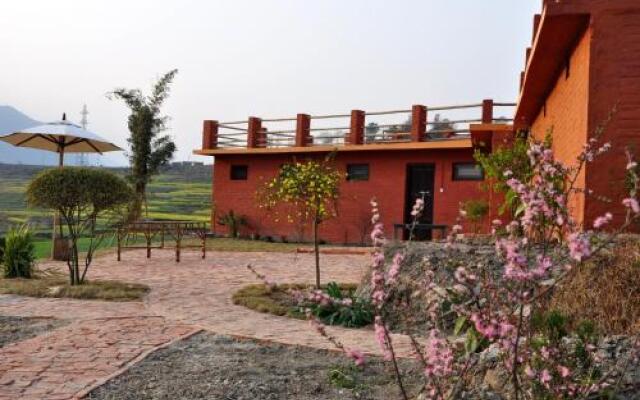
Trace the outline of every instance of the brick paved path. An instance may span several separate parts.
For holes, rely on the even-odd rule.
[[[206,260],[201,260],[197,253],[184,253],[182,263],[176,264],[170,251],[155,251],[150,260],[146,259],[143,251],[126,252],[119,264],[111,254],[96,259],[88,274],[89,279],[113,279],[148,284],[152,290],[143,302],[120,303],[63,299],[36,299],[0,294],[0,315],[61,317],[75,319],[75,323],[45,335],[0,349],[0,399],[15,398],[15,393],[34,394],[35,398],[58,399],[69,398],[114,373],[141,354],[199,328],[222,334],[321,348],[330,348],[329,344],[303,321],[263,314],[232,304],[230,295],[245,285],[259,282],[245,267],[248,263],[277,282],[292,282],[311,283],[314,279],[313,255],[309,254],[279,253],[238,253],[210,252]],[[359,282],[369,260],[368,256],[348,255],[322,255],[323,281]],[[371,330],[332,328],[328,330],[349,347],[355,347],[370,353],[379,353]],[[397,334],[394,338],[400,354],[408,355],[411,349],[405,337]],[[64,268],[61,264],[46,265]]]

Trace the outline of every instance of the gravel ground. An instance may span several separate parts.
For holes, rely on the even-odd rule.
[[[0,316],[0,347],[4,347],[8,344],[28,339],[47,332],[67,324],[67,321],[49,318]]]
[[[397,399],[398,392],[387,364],[382,365],[378,359],[370,359],[364,369],[356,369],[350,360],[336,353],[305,348],[272,344],[262,344],[247,340],[240,341],[211,333],[201,333],[154,353],[122,375],[90,393],[88,399],[97,400],[169,399],[173,400],[212,399],[230,400],[287,399]],[[408,361],[401,366],[406,370],[417,367]],[[340,374],[337,370],[346,373],[347,378]],[[415,385],[407,384],[415,391]],[[419,375],[414,371],[413,376]]]

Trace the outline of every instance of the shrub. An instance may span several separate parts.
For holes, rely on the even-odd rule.
[[[312,301],[303,300],[300,305],[301,311],[308,310],[316,317],[326,324],[331,325],[339,325],[347,327],[359,327],[368,325],[373,322],[373,307],[368,299],[359,297],[355,295],[355,288],[347,288],[346,290],[335,282],[330,282],[326,287],[325,291],[316,290],[311,295]]]
[[[33,274],[33,269],[35,258],[35,251],[31,233],[26,225],[21,225],[23,226],[11,228],[8,232],[4,242],[4,249],[2,253],[3,274],[5,278],[31,278]]]
[[[98,231],[98,217],[109,219],[107,226],[121,220],[126,213],[124,209],[133,197],[133,192],[125,180],[112,173],[98,169],[71,167],[46,170],[41,173],[30,183],[26,194],[29,205],[47,208],[55,210],[59,213],[69,232],[70,246],[68,261],[70,285],[81,284],[92,261],[94,251],[100,246],[107,233]],[[82,237],[89,238],[88,248],[83,261],[84,270],[80,272],[78,241]]]
[[[226,226],[228,229],[229,236],[233,238],[238,238],[240,235],[240,228],[248,224],[246,216],[242,215],[236,215],[232,209],[228,213],[224,214],[218,219],[218,223],[223,226]]]
[[[480,223],[482,223],[489,212],[490,208],[488,202],[482,199],[476,200],[469,200],[464,203],[462,208],[465,213],[465,218],[470,221],[473,225],[473,229],[474,233],[478,233]]]

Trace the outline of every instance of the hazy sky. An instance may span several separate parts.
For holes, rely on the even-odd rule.
[[[0,103],[13,106],[35,119],[46,121],[58,119],[63,111],[78,122],[83,103],[88,105],[90,129],[123,146],[128,134],[126,124],[127,109],[121,103],[108,100],[104,94],[118,86],[147,90],[156,78],[172,68],[180,69],[164,111],[172,117],[170,132],[178,146],[177,160],[211,160],[190,154],[201,145],[202,119],[234,120],[253,115],[265,117],[294,116],[298,111],[315,114],[344,113],[355,107],[371,111],[408,108],[412,104],[437,105],[476,102],[484,98],[515,102],[525,48],[531,41],[532,15],[539,10],[541,0],[232,0],[225,1],[151,0],[55,0],[15,0],[0,2]]]

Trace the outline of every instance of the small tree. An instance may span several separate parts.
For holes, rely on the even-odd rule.
[[[129,179],[134,186],[136,196],[132,204],[130,218],[135,219],[141,215],[143,203],[146,210],[146,186],[151,180],[152,176],[157,174],[160,168],[168,164],[176,150],[176,146],[169,135],[160,136],[160,133],[166,130],[168,117],[161,115],[161,106],[168,97],[170,90],[169,86],[178,71],[174,69],[160,78],[154,86],[151,95],[145,97],[139,89],[129,89],[119,88],[110,93],[109,97],[123,100],[131,112],[128,118],[128,127],[131,135],[128,139],[131,149],[129,156],[131,168]]]
[[[83,283],[95,250],[100,246],[105,237],[105,232],[98,232],[98,219],[103,218],[115,220],[123,214],[122,209],[132,200],[133,192],[125,180],[112,173],[103,170],[86,168],[69,167],[46,170],[39,174],[30,184],[27,190],[27,200],[30,206],[42,207],[55,210],[61,215],[63,222],[67,225],[70,245],[67,262],[69,270],[70,285],[75,285]],[[80,237],[88,239],[83,270],[80,274],[79,247]]]
[[[336,170],[327,159],[321,162],[311,160],[304,162],[296,162],[283,165],[278,174],[272,181],[267,183],[263,192],[259,196],[264,207],[272,208],[282,203],[292,205],[298,216],[305,220],[311,220],[313,227],[313,236],[316,272],[316,287],[320,288],[320,269],[318,228],[320,223],[335,216],[337,212],[336,202],[339,196],[339,184],[344,175]]]

